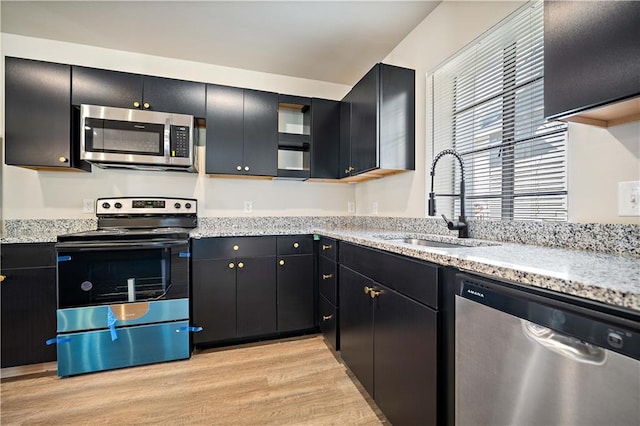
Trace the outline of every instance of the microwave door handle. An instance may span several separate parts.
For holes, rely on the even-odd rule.
[[[164,131],[164,155],[167,160],[168,163],[171,158],[172,158],[171,151],[171,122],[169,118],[167,118],[165,122]]]

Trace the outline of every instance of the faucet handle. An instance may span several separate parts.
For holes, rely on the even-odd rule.
[[[444,220],[447,225],[447,228],[448,226],[450,230],[451,228],[449,227],[453,226],[453,222],[446,218],[445,214],[441,214],[441,216]]]

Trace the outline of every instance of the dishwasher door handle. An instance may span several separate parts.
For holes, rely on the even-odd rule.
[[[561,355],[578,362],[596,365],[602,365],[606,362],[607,356],[606,350],[575,338],[568,335],[562,334],[552,329],[525,320],[521,320],[523,331],[526,337],[548,349]]]

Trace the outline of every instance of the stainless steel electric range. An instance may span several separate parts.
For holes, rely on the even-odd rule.
[[[65,376],[159,362],[190,358],[189,330],[189,230],[197,226],[197,201],[193,199],[175,198],[120,197],[98,199],[96,205],[98,230],[58,236],[57,248],[57,339],[52,339],[57,345],[58,376]]]

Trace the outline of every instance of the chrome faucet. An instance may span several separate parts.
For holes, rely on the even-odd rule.
[[[429,216],[435,216],[436,212],[435,196],[460,197],[460,215],[458,221],[454,222],[446,218],[445,214],[441,214],[446,223],[449,230],[458,230],[458,238],[469,238],[468,227],[465,215],[465,178],[464,163],[460,154],[456,150],[448,149],[440,152],[435,156],[432,164],[430,173],[431,177],[431,190],[429,194],[428,207],[428,212]],[[461,172],[460,190],[459,194],[434,194],[434,185],[435,167],[440,158],[447,154],[452,155],[457,159],[460,164]]]

